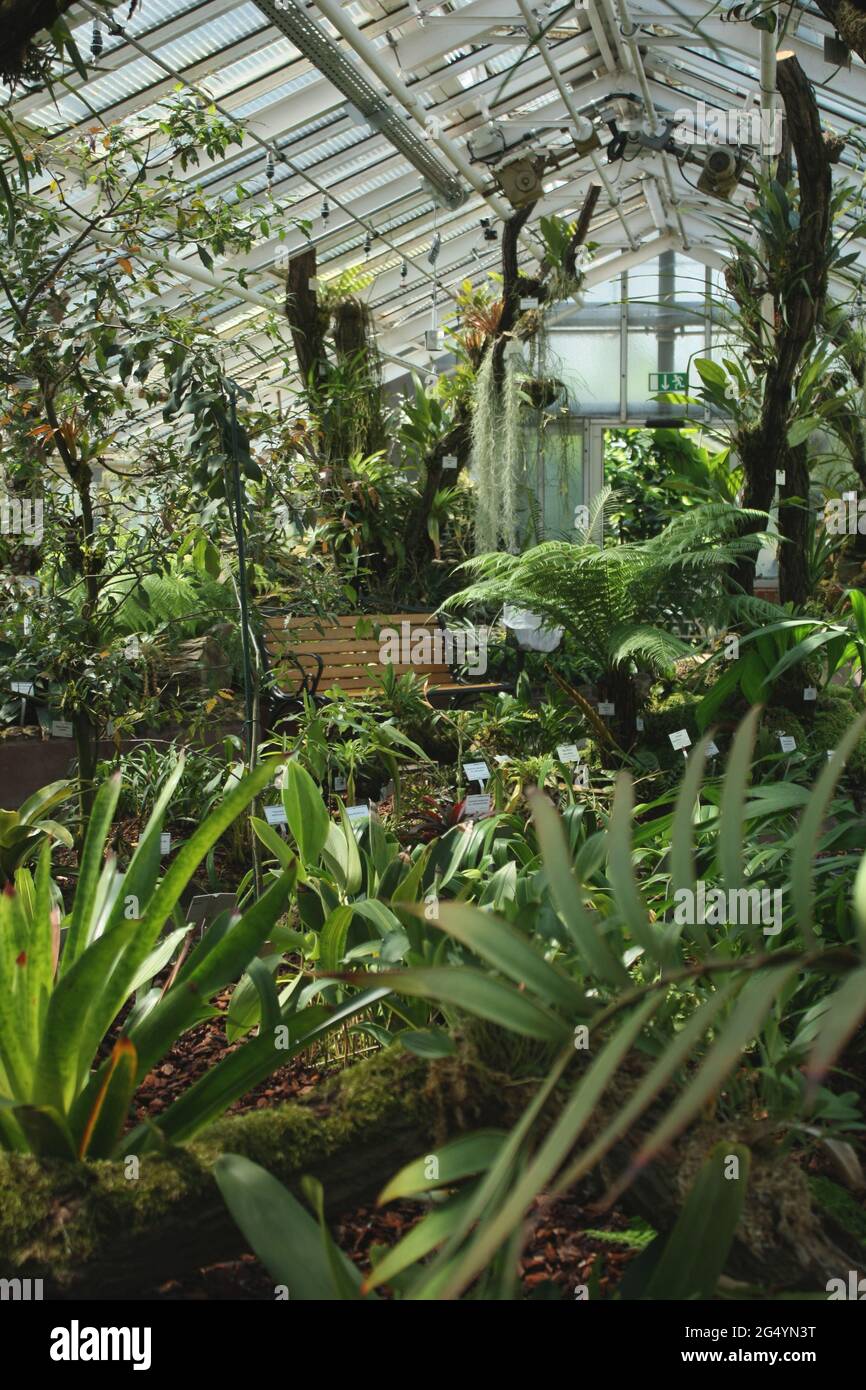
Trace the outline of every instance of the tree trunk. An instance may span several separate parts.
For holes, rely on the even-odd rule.
[[[800,609],[810,596],[810,581],[807,559],[807,550],[809,534],[809,494],[810,480],[805,443],[787,452],[785,468],[785,481],[780,487],[778,527],[782,540],[779,563],[779,595],[781,603],[791,602]]]
[[[286,312],[303,388],[314,390],[323,375],[325,362],[324,342],[320,323],[317,293],[310,286],[310,280],[316,276],[316,254],[314,247],[289,260],[287,279]]]
[[[34,0],[0,0],[0,76],[15,78],[21,76],[27,66],[31,44],[37,35],[53,26],[60,17],[72,7],[73,0]]]
[[[239,1153],[255,1161],[296,1191],[301,1177],[311,1172],[323,1183],[327,1210],[332,1215],[371,1201],[405,1162],[431,1152],[458,1133],[486,1125],[512,1126],[536,1084],[511,1085],[467,1051],[431,1065],[396,1048],[346,1070],[305,1101],[222,1119],[186,1148],[142,1157],[137,1177],[130,1161],[70,1164],[11,1153],[0,1154],[0,1275],[44,1279],[48,1297],[132,1299],[151,1296],[161,1283],[244,1252],[246,1243],[228,1215],[210,1170],[221,1152]],[[745,1211],[727,1269],[729,1275],[772,1287],[817,1288],[863,1262],[838,1232],[826,1230],[812,1209],[809,1188],[801,1167],[754,1123],[745,1138],[752,1146],[753,1165]],[[721,1138],[742,1139],[743,1129],[706,1120],[641,1175],[619,1204],[646,1217],[658,1232],[670,1229],[703,1157]],[[609,1178],[620,1173],[658,1115],[649,1112],[583,1191],[588,1201],[600,1196]],[[583,1139],[591,1140],[612,1117],[602,1101]]]
[[[777,469],[787,473],[782,495],[799,495],[792,481],[803,473],[787,444],[794,384],[803,356],[808,349],[823,310],[827,286],[827,256],[830,224],[831,170],[812,87],[795,57],[779,64],[777,78],[784,105],[791,146],[796,157],[800,204],[800,224],[792,243],[789,261],[800,273],[783,297],[772,271],[768,288],[774,297],[777,320],[771,354],[766,355],[763,405],[759,426],[753,434],[737,441],[746,479],[743,505],[766,511],[771,503]],[[802,545],[809,525],[806,516],[795,517],[793,507],[782,508],[793,542],[782,546],[779,554],[780,586],[798,606],[806,600],[804,555],[795,553]],[[739,563],[732,575],[747,593],[751,591],[755,566],[752,561]]]

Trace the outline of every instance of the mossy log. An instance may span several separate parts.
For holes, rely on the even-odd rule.
[[[347,1070],[302,1101],[222,1119],[186,1148],[140,1157],[137,1178],[123,1162],[71,1164],[0,1153],[0,1276],[44,1279],[46,1298],[133,1299],[152,1296],[161,1283],[243,1253],[246,1243],[228,1215],[212,1175],[213,1163],[222,1152],[237,1152],[257,1162],[297,1192],[300,1178],[311,1172],[323,1183],[327,1209],[333,1214],[370,1202],[402,1164],[439,1146],[457,1133],[484,1125],[511,1126],[536,1083],[512,1081],[485,1066],[470,1049],[443,1061],[428,1064],[395,1047]],[[863,1263],[861,1245],[815,1213],[804,1172],[772,1143],[750,1132],[753,1162],[746,1207],[727,1274],[766,1288],[816,1289]],[[663,1231],[672,1225],[703,1157],[723,1136],[734,1140],[745,1136],[704,1122],[639,1177],[620,1203]],[[602,1194],[605,1181],[621,1173],[643,1134],[634,1132],[612,1156],[604,1171],[580,1188],[588,1204],[588,1224],[596,1224],[590,1204]],[[611,1119],[601,1106],[589,1129],[594,1133]],[[610,1097],[609,1105],[622,1104],[622,1095]]]
[[[243,1252],[244,1241],[225,1208],[210,1169],[222,1152],[239,1153],[259,1163],[293,1188],[305,1174],[313,1174],[323,1183],[328,1210],[336,1212],[371,1201],[401,1165],[460,1130],[489,1122],[493,1100],[484,1100],[482,1079],[466,1073],[456,1089],[450,1080],[444,1090],[440,1070],[396,1048],[345,1071],[304,1100],[221,1119],[185,1148],[140,1156],[136,1178],[134,1164],[102,1161],[77,1165],[12,1153],[0,1153],[0,1276],[43,1278],[46,1297],[129,1298],[145,1296],[162,1282]]]

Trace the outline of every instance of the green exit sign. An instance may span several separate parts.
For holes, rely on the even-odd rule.
[[[688,388],[688,372],[669,372],[649,373],[649,393],[678,392],[686,392]]]

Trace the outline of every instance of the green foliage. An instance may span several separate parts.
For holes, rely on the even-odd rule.
[[[645,430],[610,431],[605,438],[604,474],[612,495],[605,511],[605,521],[619,542],[644,540],[655,534],[678,512],[700,501],[712,500],[732,502],[741,483],[741,470],[731,469],[728,450],[712,452],[695,443],[689,431],[657,429]]]
[[[512,604],[541,614],[552,625],[563,625],[582,661],[612,684],[629,679],[634,669],[655,673],[669,672],[677,661],[692,651],[668,630],[677,617],[696,613],[707,619],[718,607],[721,574],[737,555],[754,550],[756,537],[740,537],[744,513],[723,504],[702,504],[673,519],[658,535],[644,542],[600,549],[587,538],[575,544],[549,541],[516,556],[500,553],[482,555],[463,564],[474,582],[446,601],[445,609]]]
[[[18,810],[0,810],[0,876],[4,883],[11,882],[16,871],[35,856],[47,839],[72,847],[72,840],[67,828],[50,818],[48,813],[73,795],[73,786],[67,781],[59,781],[42,788],[24,801]]]
[[[181,1034],[212,1013],[208,1001],[249,968],[260,994],[263,1025],[258,1037],[240,1053],[231,1053],[159,1118],[158,1129],[173,1139],[188,1137],[271,1071],[354,1012],[352,1002],[333,1012],[321,1004],[299,1009],[296,995],[280,999],[269,974],[255,958],[265,941],[276,934],[294,888],[296,870],[291,855],[265,893],[240,916],[217,918],[167,986],[151,988],[153,977],[169,963],[189,931],[181,921],[169,938],[159,941],[164,925],[176,914],[181,894],[201,861],[227,827],[274,776],[273,765],[263,765],[241,780],[182,846],[165,875],[160,877],[159,839],[169,800],[183,768],[179,765],[163,789],[124,875],[104,852],[120,789],[118,775],[102,785],[95,801],[80,864],[76,894],[69,913],[61,916],[50,880],[50,846],[43,845],[35,878],[21,868],[0,901],[0,983],[6,1004],[0,1019],[0,1142],[6,1147],[64,1159],[106,1157],[128,1142],[137,1153],[155,1143],[156,1131],[149,1125],[127,1142],[121,1136],[135,1089]],[[115,1036],[114,1022],[134,994],[136,1003]]]

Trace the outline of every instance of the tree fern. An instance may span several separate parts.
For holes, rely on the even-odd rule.
[[[596,522],[597,512],[576,542],[547,541],[515,556],[496,551],[475,557],[461,566],[473,582],[446,601],[445,608],[498,607],[509,604],[539,613],[549,624],[562,626],[575,644],[578,656],[595,669],[604,688],[621,688],[637,668],[658,674],[691,650],[672,636],[669,628],[681,617],[711,618],[725,606],[723,576],[739,557],[756,549],[763,539],[759,534],[741,535],[745,523],[763,521],[764,515],[713,502],[697,506],[676,517],[660,534],[647,541],[599,549],[587,539]]]

